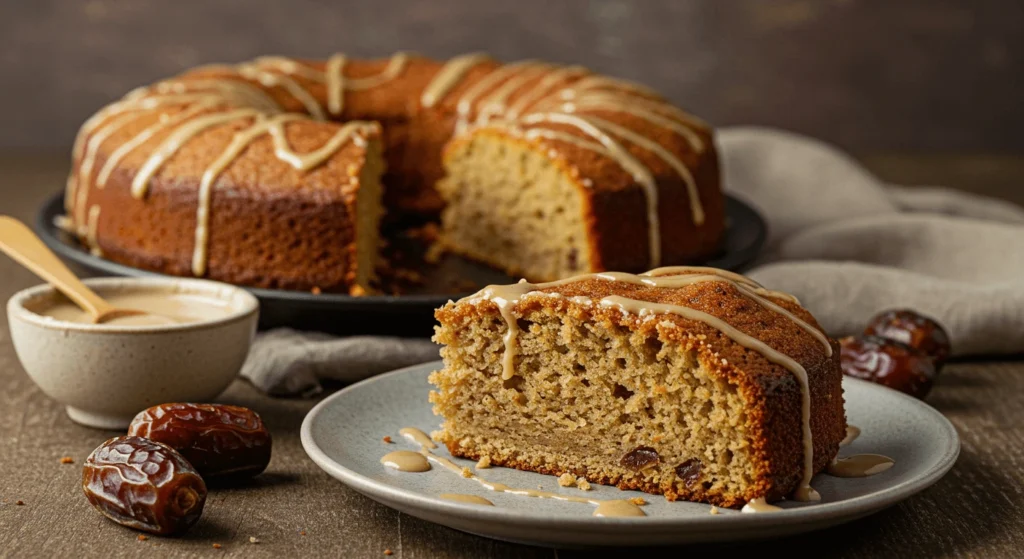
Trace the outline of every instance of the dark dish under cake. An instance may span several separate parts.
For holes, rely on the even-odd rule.
[[[66,197],[66,226],[95,252],[124,264],[177,275],[191,275],[253,286],[363,293],[371,289],[380,253],[380,219],[441,219],[445,248],[539,282],[583,272],[613,269],[640,271],[663,263],[684,263],[709,257],[718,249],[724,230],[724,203],[719,184],[719,166],[710,127],[643,86],[589,72],[586,68],[532,61],[504,64],[478,53],[441,62],[403,52],[382,60],[355,60],[338,54],[324,61],[265,56],[244,64],[204,66],[139,89],[99,111],[83,125],[76,141]]]
[[[429,377],[436,390],[429,396],[444,423],[435,436],[453,455],[551,475],[572,474],[594,482],[663,495],[670,500],[684,499],[734,508],[754,500],[773,501],[787,496],[804,501],[817,499],[809,480],[833,460],[846,431],[838,347],[791,295],[771,291],[742,276],[711,268],[664,268],[641,275],[614,273],[592,274],[539,285],[524,283],[488,287],[476,294],[438,309],[435,341],[443,344],[444,368]]]

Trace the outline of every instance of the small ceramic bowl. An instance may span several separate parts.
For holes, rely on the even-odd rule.
[[[244,290],[230,285],[204,280],[169,278],[95,278],[84,282],[101,296],[138,290],[166,291],[217,300],[226,311],[217,318],[188,323],[154,326],[136,326],[66,322],[40,314],[57,304],[67,304],[67,299],[47,284],[17,292],[9,301],[7,307],[12,340],[17,354],[25,370],[42,391],[65,406],[69,417],[75,422],[92,427],[107,429],[124,429],[139,411],[158,404],[177,401],[209,401],[222,392],[237,376],[246,357],[257,326],[259,304],[256,298]]]

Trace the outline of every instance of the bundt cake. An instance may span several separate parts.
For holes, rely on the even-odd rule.
[[[537,281],[608,269],[641,270],[664,263],[692,262],[715,253],[725,228],[718,165],[710,127],[643,87],[582,69],[532,61],[503,64],[477,53],[441,62],[401,52],[387,59],[363,61],[336,55],[323,62],[266,56],[244,64],[206,66],[134,91],[90,117],[77,136],[66,196],[66,226],[94,251],[116,261],[169,274],[202,276],[233,283],[274,288],[364,292],[371,289],[379,256],[381,219],[436,219],[441,211],[443,245],[450,250]]]
[[[436,341],[443,344],[444,369],[431,374],[433,410],[445,420],[435,436],[453,455],[553,475],[571,474],[599,483],[729,507],[780,499],[817,500],[809,481],[836,456],[846,427],[837,344],[823,333],[811,315],[791,296],[766,289],[743,276],[711,268],[664,267],[639,275],[612,272],[583,275],[549,283],[493,286],[437,310]]]

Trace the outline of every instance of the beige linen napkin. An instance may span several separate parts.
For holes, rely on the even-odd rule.
[[[782,131],[759,128],[727,128],[718,134],[726,190],[754,206],[768,221],[770,232],[765,252],[748,275],[767,286],[795,294],[833,337],[860,332],[871,315],[889,308],[910,308],[937,318],[950,332],[955,355],[1024,352],[1024,209],[1007,203],[936,187],[901,187],[884,184],[850,157],[821,142]],[[352,382],[390,370],[438,358],[438,348],[428,340],[379,337],[336,338],[322,334],[280,329],[259,334],[242,374],[262,390],[277,395],[314,394],[321,390],[319,379]]]
[[[873,314],[889,308],[909,308],[934,317],[950,331],[955,355],[1024,352],[1024,209],[1012,204],[936,187],[898,187],[884,184],[843,153],[816,140],[776,130],[757,128],[732,128],[721,131],[718,140],[723,156],[725,189],[758,209],[769,223],[770,233],[765,253],[747,274],[764,285],[796,295],[833,337],[860,332]]]

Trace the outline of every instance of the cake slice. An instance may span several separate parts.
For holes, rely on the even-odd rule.
[[[443,344],[444,369],[431,374],[433,411],[445,419],[436,437],[453,455],[551,475],[573,474],[593,482],[664,495],[667,499],[699,501],[734,508],[754,500],[771,501],[787,496],[808,501],[816,497],[809,480],[835,457],[846,428],[837,346],[792,296],[767,290],[745,277],[716,269],[675,267],[635,275],[619,273],[590,274],[548,283],[488,287],[472,296],[438,309],[435,341]]]

